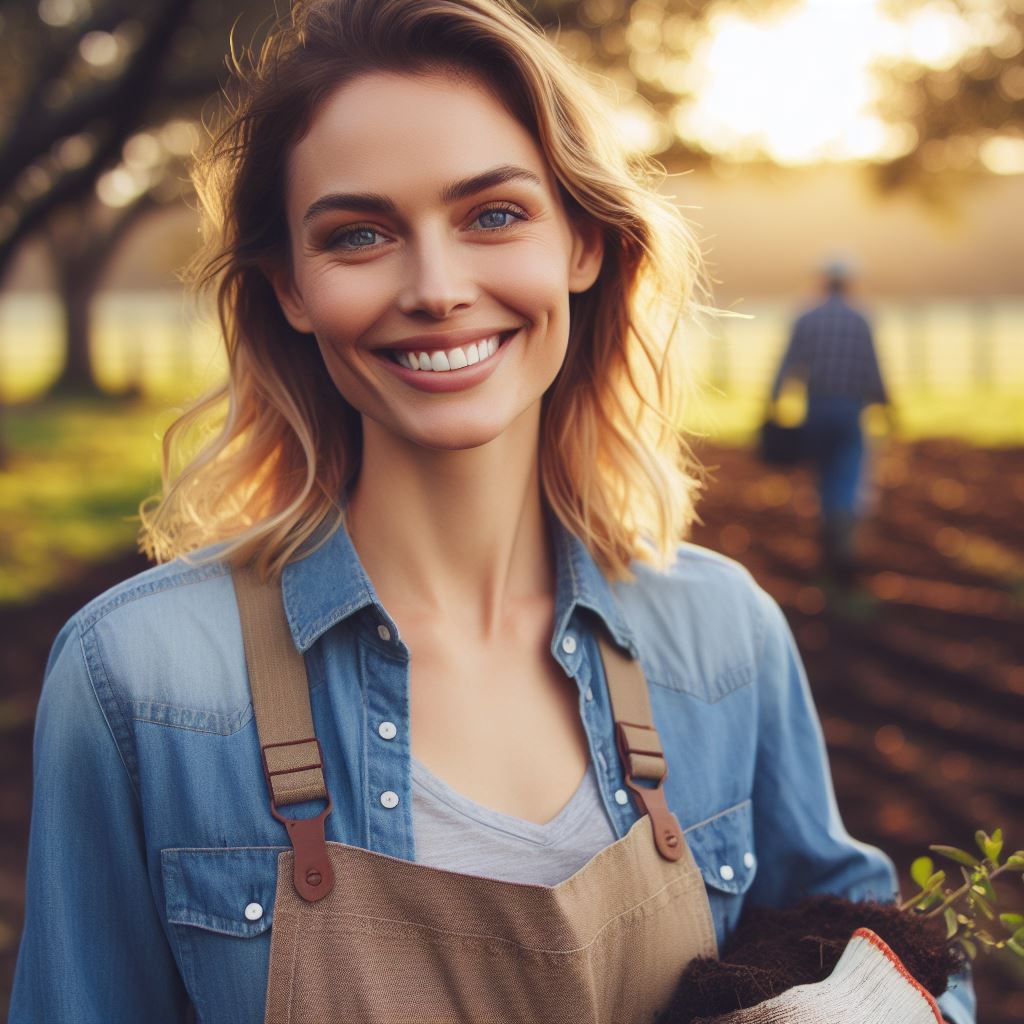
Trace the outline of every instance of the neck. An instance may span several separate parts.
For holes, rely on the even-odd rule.
[[[518,604],[554,595],[554,573],[541,496],[538,453],[539,403],[491,442],[462,452],[429,450],[406,442],[367,419],[364,423],[364,444],[360,475],[347,505],[347,527],[353,544],[384,606],[401,623],[402,615],[451,622],[483,640],[497,635]]]

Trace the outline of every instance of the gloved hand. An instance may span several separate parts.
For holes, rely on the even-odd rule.
[[[935,1001],[912,977],[894,952],[872,930],[861,928],[855,932],[830,976],[823,982],[795,987],[754,1007],[702,1020],[697,1024],[943,1024],[943,1018]]]

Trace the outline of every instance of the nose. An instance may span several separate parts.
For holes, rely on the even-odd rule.
[[[405,314],[426,313],[436,319],[444,319],[458,308],[472,306],[480,292],[472,277],[467,253],[459,251],[458,245],[443,228],[419,237],[408,246],[402,286],[398,298],[398,307]]]

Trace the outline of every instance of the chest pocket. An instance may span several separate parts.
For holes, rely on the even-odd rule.
[[[278,859],[287,847],[245,847],[233,848],[167,849],[161,851],[161,871],[164,888],[166,913],[181,974],[201,1021],[263,1021]]]
[[[684,830],[685,838],[701,871],[706,887],[720,947],[735,927],[741,912],[745,896],[753,882],[757,868],[753,839],[752,802],[748,799]]]

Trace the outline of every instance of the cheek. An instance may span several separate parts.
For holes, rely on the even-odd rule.
[[[388,304],[391,294],[373,274],[361,274],[346,267],[346,273],[326,272],[308,282],[304,292],[307,310],[318,336],[340,341],[359,337],[381,314]]]
[[[567,320],[569,303],[568,280],[564,255],[547,247],[536,246],[510,253],[508,259],[495,266],[488,282],[488,290],[510,309],[514,309],[532,322]]]

